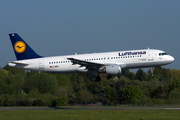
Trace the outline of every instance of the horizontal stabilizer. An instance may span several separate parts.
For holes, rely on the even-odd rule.
[[[20,61],[14,61],[12,62],[8,62],[8,65],[10,63],[20,65],[29,65],[29,63]]]

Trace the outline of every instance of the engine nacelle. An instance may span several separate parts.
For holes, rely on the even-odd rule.
[[[112,75],[120,75],[122,72],[121,67],[118,65],[112,65],[110,66],[106,66],[105,69],[107,74]]]

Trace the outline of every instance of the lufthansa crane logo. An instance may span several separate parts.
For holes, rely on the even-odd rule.
[[[21,41],[17,41],[14,46],[14,50],[18,53],[21,53],[25,51],[26,47],[25,43]]]

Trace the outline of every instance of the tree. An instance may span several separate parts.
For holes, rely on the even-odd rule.
[[[153,91],[161,85],[161,82],[157,79],[152,79],[148,82],[149,81],[142,82],[142,89],[145,96],[151,97],[152,92],[155,92]]]
[[[166,92],[167,92],[165,87],[162,85],[158,86],[151,94],[151,97],[154,98],[156,98],[161,99],[166,97]]]
[[[172,90],[169,94],[169,100],[171,104],[180,104],[180,93],[178,89],[176,89]]]
[[[41,94],[40,93],[38,89],[36,88],[35,88],[31,90],[28,95],[28,98],[36,98],[40,97]]]
[[[67,75],[63,74],[55,74],[56,78],[56,79],[58,82],[59,86],[65,86],[63,87],[71,85],[69,78],[68,79]]]
[[[37,73],[33,75],[32,78],[26,80],[25,84],[24,91],[27,93],[33,89],[36,89],[34,88],[38,89],[41,94],[46,93],[55,93],[53,92],[57,89],[58,85],[57,81],[55,77],[49,74],[43,73]]]
[[[172,79],[170,80],[175,80],[179,78],[180,78],[180,70],[172,69],[170,70],[171,76]]]
[[[2,69],[5,70],[6,70],[10,73],[15,74],[13,75],[18,74],[21,73],[19,74],[24,74],[25,76],[25,70],[12,67],[11,67],[7,65]]]
[[[135,79],[135,75],[132,71],[131,73],[129,69],[128,69],[126,74],[125,75],[126,78],[131,79],[129,80]]]
[[[67,96],[68,93],[66,88],[63,88],[61,87],[57,89],[54,94],[56,96],[61,96],[62,95]]]
[[[140,69],[136,72],[135,77],[135,78],[141,81],[145,81],[146,80],[146,76],[147,76],[146,72],[145,72],[141,69]]]
[[[88,102],[90,102],[92,99],[92,94],[87,90],[81,90],[83,91],[79,91],[79,95],[80,93],[79,97],[81,98],[79,98],[81,102],[85,102],[83,101]]]
[[[126,86],[122,89],[121,94],[123,98],[127,103],[130,103],[135,102],[133,100],[142,98],[143,97],[143,93],[141,89],[137,86],[129,85]]]
[[[180,90],[180,78],[178,78],[174,80],[169,83],[169,87],[170,87],[169,91],[170,91],[176,88]]]
[[[162,70],[161,74],[164,79],[164,81],[169,82],[171,80],[172,76],[170,69],[162,68]]]
[[[106,96],[105,100],[106,104],[110,104],[111,102],[111,90],[110,86],[106,86],[106,88],[105,92]]]
[[[168,69],[160,67],[156,67],[153,69],[153,73],[154,75],[152,78],[151,73],[151,69],[149,69],[148,74],[148,78],[149,80],[153,78],[156,79],[158,79],[160,81],[168,83],[166,82],[170,81],[171,77],[171,74],[170,69]]]
[[[60,96],[55,98],[55,106],[67,106],[68,104],[68,100],[67,96],[62,95]]]
[[[90,82],[87,84],[87,88],[88,90],[92,95],[93,99],[91,99],[95,102],[104,102],[105,100],[104,101],[105,93],[105,87],[102,82],[103,80],[102,78],[102,81],[98,82]]]
[[[124,102],[123,101],[123,99],[121,93],[122,88],[127,85],[130,84],[130,80],[123,76],[121,76],[121,77],[117,79],[117,77],[112,78],[110,86],[111,88],[111,102],[117,104]]]
[[[73,85],[73,88],[74,92],[77,92],[86,88],[86,80],[87,78],[83,76],[79,75],[79,76],[76,77],[78,78],[71,80],[71,81]]]
[[[17,72],[19,70],[15,71],[14,72],[16,73],[14,73],[11,71],[15,69],[10,69],[9,67],[9,70],[5,70],[7,69],[0,70],[0,94],[16,94],[22,92],[23,90],[25,78],[25,73],[26,72],[22,71]]]

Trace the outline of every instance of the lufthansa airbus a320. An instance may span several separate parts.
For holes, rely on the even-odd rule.
[[[9,34],[11,41],[17,60],[17,61],[8,62],[9,66],[23,69],[43,72],[54,73],[68,73],[85,72],[89,74],[90,75],[89,79],[93,81],[100,81],[101,77],[100,79],[99,73],[106,73],[109,75],[120,75],[124,73],[127,69],[142,68],[153,67],[165,65],[172,63],[174,60],[174,58],[165,52],[161,50],[153,49],[149,49],[131,50],[125,51],[105,52],[101,53],[83,54],[68,55],[64,56],[45,57],[38,55],[17,33],[11,33],[13,34]]]

